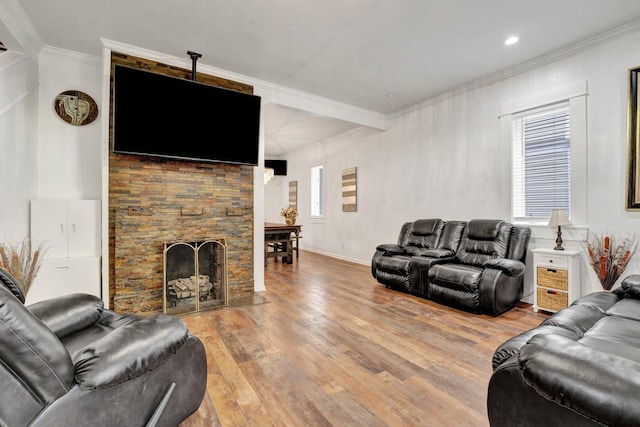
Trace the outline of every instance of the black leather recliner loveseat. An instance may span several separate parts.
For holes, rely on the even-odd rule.
[[[488,386],[487,409],[491,427],[546,426],[640,426],[640,275],[632,275],[624,279],[620,287],[611,292],[596,292],[581,297],[570,306],[555,313],[536,327],[508,340],[496,349],[493,358],[493,372]]]
[[[422,219],[403,224],[396,244],[382,244],[377,247],[372,259],[371,268],[373,277],[389,288],[473,312],[498,315],[512,308],[522,297],[526,252],[531,233],[529,227],[514,225],[501,220],[487,219],[475,219],[468,222],[458,221],[444,221],[440,219]]]
[[[22,290],[11,275],[0,268],[0,418],[0,425],[13,427],[28,426],[66,427],[83,426],[176,426],[199,408],[206,390],[207,368],[205,349],[199,339],[188,333],[185,323],[173,316],[159,315],[145,318],[135,315],[121,315],[105,309],[101,300],[91,295],[74,294],[39,302],[26,307]]]

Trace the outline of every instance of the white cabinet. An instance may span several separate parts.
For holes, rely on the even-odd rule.
[[[75,293],[85,293],[101,297],[100,278],[100,257],[77,257],[75,258],[67,258],[47,259],[43,260],[41,267],[27,294],[25,304],[30,304],[63,295]]]
[[[580,260],[582,256],[582,251],[566,249],[562,251],[538,248],[532,250],[534,271],[534,311],[542,310],[551,312],[555,312],[568,306],[580,296]]]
[[[88,256],[100,256],[100,200],[33,199],[31,203],[31,239],[36,242],[42,243],[46,249],[45,258],[87,257]]]
[[[31,203],[31,240],[42,244],[45,251],[43,262],[26,298],[27,304],[59,296],[78,292],[101,296],[101,243],[100,200],[33,199]]]

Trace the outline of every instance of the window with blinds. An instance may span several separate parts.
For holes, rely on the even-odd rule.
[[[323,189],[324,183],[324,178],[323,165],[319,165],[311,168],[311,216],[323,216],[324,214]]]
[[[571,216],[570,195],[570,116],[568,103],[561,103],[545,108],[527,111],[513,116],[513,187],[513,219],[525,221],[541,221],[548,220],[552,209],[563,209]]]

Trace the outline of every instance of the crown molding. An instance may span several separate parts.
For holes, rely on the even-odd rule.
[[[101,65],[101,58],[97,56],[90,55],[81,53],[74,51],[59,48],[47,45],[45,45],[42,50],[40,54],[60,57],[61,56],[71,60],[93,66],[100,67]]]
[[[30,55],[37,55],[44,45],[43,39],[30,21],[20,4],[17,0],[0,0],[0,20],[7,28],[25,52]]]

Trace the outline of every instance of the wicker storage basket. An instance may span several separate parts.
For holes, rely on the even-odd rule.
[[[568,290],[568,271],[563,269],[554,269],[543,267],[537,267],[537,286],[540,286],[548,288],[563,290]]]
[[[564,292],[560,292],[537,288],[537,294],[536,303],[539,309],[551,311],[557,311],[568,306],[568,294]]]

